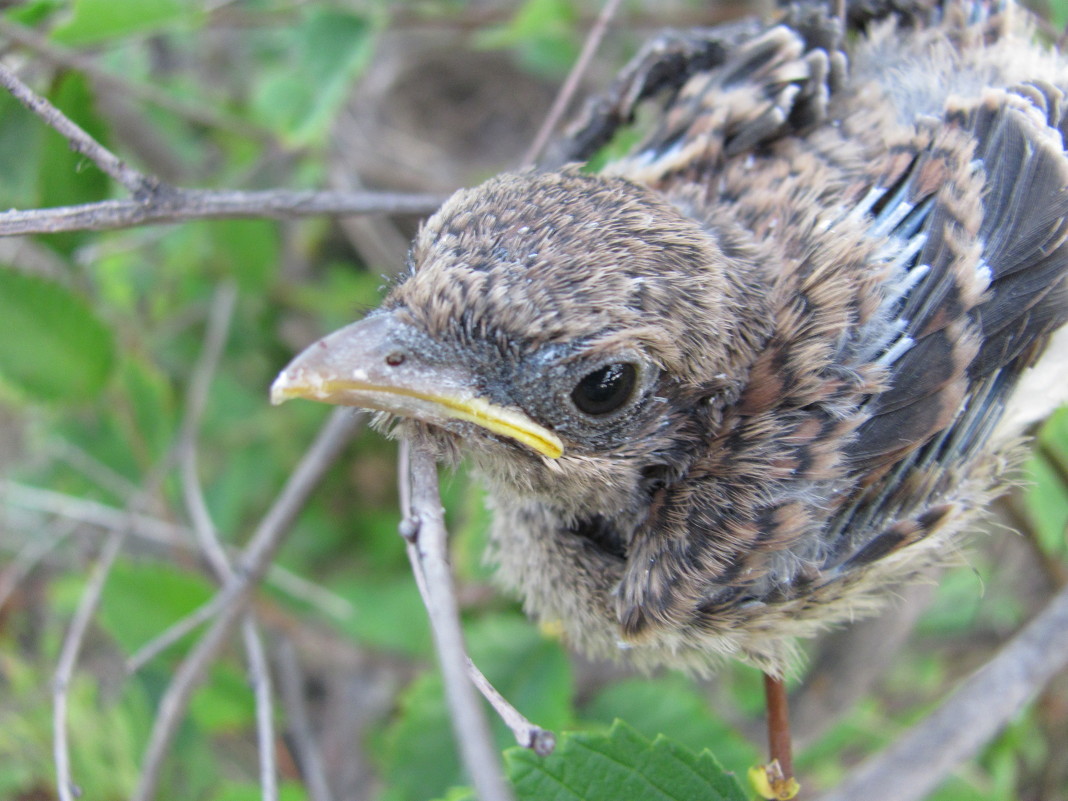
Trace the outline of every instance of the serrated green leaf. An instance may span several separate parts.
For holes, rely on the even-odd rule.
[[[523,713],[539,725],[556,730],[569,723],[572,685],[569,665],[558,644],[543,638],[530,623],[517,615],[481,620],[467,627],[468,645],[472,658],[498,690]],[[464,776],[456,756],[451,726],[445,704],[440,678],[436,672],[418,678],[402,697],[402,711],[387,734],[383,755],[383,774],[391,790],[390,801],[418,801],[443,794],[447,788],[460,782]],[[495,719],[494,734],[499,747],[504,748],[514,743],[514,737]],[[420,764],[420,771],[411,771],[411,764]]]
[[[88,400],[98,394],[110,374],[114,360],[114,345],[111,333],[79,296],[55,282],[0,267],[0,378],[21,390],[32,400],[50,402],[76,402]]]
[[[559,738],[556,751],[548,757],[539,757],[526,749],[512,748],[505,755],[517,798],[541,801],[616,801],[623,798],[633,801],[746,801],[746,795],[733,775],[725,772],[707,750],[696,753],[661,735],[651,742],[622,721],[616,721],[607,733],[566,733]]]
[[[724,764],[739,771],[759,761],[761,756],[751,743],[711,712],[708,702],[694,687],[692,682],[680,676],[666,676],[658,679],[633,678],[611,684],[594,697],[583,711],[584,718],[609,725],[616,718],[623,719],[643,735],[651,738],[663,732],[682,745],[695,750],[708,749]]]
[[[199,12],[195,4],[184,3],[179,0],[74,0],[73,13],[67,21],[53,31],[52,38],[56,41],[69,46],[82,46],[133,34],[146,34],[160,30],[177,22],[193,19]]]

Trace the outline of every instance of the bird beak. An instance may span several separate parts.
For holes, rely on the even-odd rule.
[[[474,377],[461,366],[433,364],[419,355],[418,336],[413,336],[410,328],[388,313],[376,315],[342,328],[313,344],[297,356],[279,375],[271,387],[271,402],[276,405],[297,398],[383,411],[440,425],[455,420],[471,422],[497,435],[510,438],[549,458],[559,458],[563,452],[563,443],[556,434],[532,420],[520,410],[491,403],[476,393]]]

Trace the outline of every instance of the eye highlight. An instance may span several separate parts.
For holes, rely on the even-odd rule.
[[[607,364],[591,372],[581,379],[571,392],[571,399],[578,410],[590,416],[602,416],[618,410],[632,399],[637,381],[638,370],[634,364],[624,362]]]

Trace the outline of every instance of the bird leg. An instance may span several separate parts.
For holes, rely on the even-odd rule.
[[[770,762],[757,768],[753,779],[759,793],[766,798],[787,800],[795,797],[800,787],[793,774],[790,725],[789,720],[788,700],[784,681],[765,672],[764,678]]]

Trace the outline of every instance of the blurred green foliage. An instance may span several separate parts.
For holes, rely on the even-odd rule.
[[[222,282],[234,281],[240,295],[220,369],[214,377],[197,438],[200,476],[215,524],[226,542],[240,548],[328,413],[310,404],[269,408],[266,387],[301,341],[349,322],[377,303],[392,265],[358,264],[332,223],[233,220],[32,238],[30,259],[16,254],[0,265],[0,383],[9,479],[124,510],[139,495],[141,508],[169,523],[186,523],[180,488],[169,467],[211,299]],[[129,83],[143,129],[171,155],[183,183],[224,188],[323,186],[331,126],[354,81],[378,55],[381,36],[401,13],[432,24],[464,11],[468,3],[290,3],[274,0],[209,6],[169,0],[40,0],[3,6],[4,20],[36,27],[51,43],[90,52],[100,69]],[[475,599],[465,604],[470,651],[498,688],[541,726],[574,730],[551,761],[509,750],[508,762],[522,798],[639,798],[642,781],[666,788],[664,798],[692,798],[698,787],[718,786],[721,799],[742,797],[703,748],[739,776],[761,756],[730,721],[754,720],[762,708],[759,675],[748,669],[728,666],[715,680],[716,691],[678,676],[634,677],[580,687],[562,645],[521,618],[516,605],[486,590],[489,574],[480,557],[488,518],[478,488],[461,471],[445,483],[455,573]],[[414,677],[367,740],[383,801],[466,797],[454,748],[424,615],[398,538],[393,446],[373,431],[358,435],[296,524],[277,562],[351,605],[332,616],[309,600],[268,583],[258,603],[276,628],[308,627],[348,647],[403,663]],[[108,579],[83,662],[70,689],[69,724],[76,780],[87,799],[125,799],[136,782],[144,742],[170,674],[196,636],[191,634],[132,677],[123,677],[122,660],[211,597],[214,585],[190,549],[142,545],[125,552]],[[798,757],[812,786],[832,785],[849,763],[888,743],[902,727],[933,707],[960,673],[959,652],[1010,632],[1033,611],[1034,597],[997,581],[997,557],[980,548],[969,567],[947,574],[913,648],[901,657],[884,687]],[[50,678],[98,539],[85,525],[31,573],[25,593],[10,596],[0,625],[0,798],[52,798]],[[193,703],[168,767],[168,797],[228,801],[260,797],[252,758],[254,707],[238,652],[217,663]],[[124,196],[101,172],[4,93],[0,96],[0,209],[63,205]],[[1064,748],[1049,732],[1065,732],[1063,720],[1032,709],[987,748],[982,758],[938,793],[937,800],[1017,798]],[[527,0],[471,37],[471,48],[505,48],[526,68],[558,79],[582,44],[578,20],[596,7],[553,0]],[[1068,411],[1061,411],[1041,431],[1022,506],[1036,536],[1032,547],[1053,566],[1068,562]],[[41,92],[93,135],[150,173],[154,164],[125,149],[126,133],[91,77],[44,61],[27,75]],[[62,517],[20,509],[4,522],[5,557],[65,531]],[[219,117],[218,128],[139,99],[148,88]],[[590,775],[604,781],[575,796],[557,790]],[[282,782],[282,798],[295,800],[307,795],[291,773]],[[1063,21],[1068,3],[1056,2],[1052,18]],[[502,750],[510,744],[499,724],[495,733]]]

